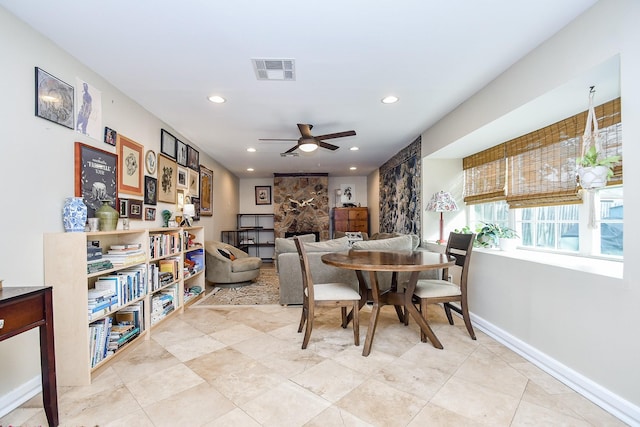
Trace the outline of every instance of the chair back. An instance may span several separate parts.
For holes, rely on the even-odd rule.
[[[457,233],[451,232],[449,236],[445,254],[456,257],[455,265],[461,267],[460,278],[460,286],[462,292],[466,292],[468,272],[468,268],[475,238],[475,233]],[[447,280],[447,277],[443,277],[443,280]]]
[[[299,258],[302,275],[303,291],[303,297],[305,302],[314,301],[313,286],[313,282],[309,265],[308,259],[304,245],[303,241],[296,236],[293,239],[295,243],[297,250]]]

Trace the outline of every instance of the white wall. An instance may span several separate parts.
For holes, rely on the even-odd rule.
[[[70,84],[75,85],[76,76],[87,82],[102,93],[103,126],[107,126],[158,153],[161,127],[167,129],[187,143],[192,143],[117,90],[101,77],[15,18],[4,9],[0,7],[0,57],[4,58],[0,72],[0,90],[5,100],[0,105],[0,118],[2,133],[0,164],[0,198],[3,202],[0,219],[3,229],[3,237],[0,241],[0,271],[5,286],[43,285],[43,233],[63,231],[61,213],[64,197],[74,196],[74,142],[79,141],[114,153],[116,148],[67,128],[34,116],[34,66],[39,67]],[[39,385],[39,368],[38,335],[36,331],[0,343],[0,414],[19,398],[20,388],[34,379]],[[238,179],[200,149],[200,162],[214,171],[214,217],[204,217],[196,224],[206,226],[206,240],[220,235],[219,229],[235,226],[235,215],[238,209]],[[154,222],[131,221],[132,228],[161,226],[161,216]],[[175,210],[173,205],[159,203],[156,207],[159,213],[164,209]]]
[[[329,207],[342,207],[342,203],[339,198],[336,197],[335,190],[341,188],[341,185],[348,185],[352,186],[352,192],[353,198],[351,202],[357,205],[359,204],[363,207],[368,207],[367,180],[367,176],[329,176],[328,182],[329,196]]]
[[[269,205],[256,205],[255,200],[255,186],[270,186],[272,194],[272,203],[273,201],[273,192],[274,178],[262,178],[252,179],[242,178],[239,183],[239,213],[274,213],[274,207],[273,203]]]
[[[475,316],[525,346],[529,346],[583,380],[601,398],[628,416],[627,420],[640,424],[640,368],[638,364],[640,342],[637,338],[637,329],[640,324],[640,263],[634,262],[640,255],[639,233],[640,199],[640,168],[626,167],[624,171],[625,197],[624,280],[505,257],[479,251],[473,258],[470,276],[470,307]],[[640,158],[640,54],[637,43],[640,38],[640,2],[633,0],[601,0],[591,9],[519,62],[423,134],[423,155],[427,156],[450,143],[555,88],[620,53],[624,146],[625,165],[632,165],[633,159]]]

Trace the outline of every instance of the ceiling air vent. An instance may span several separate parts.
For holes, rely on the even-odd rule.
[[[295,61],[292,59],[251,59],[255,73],[258,80],[268,80],[291,81],[295,81]]]

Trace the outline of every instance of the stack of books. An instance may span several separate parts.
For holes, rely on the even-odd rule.
[[[89,324],[90,347],[91,361],[91,367],[95,366],[109,355],[108,348],[109,338],[112,325],[112,320],[111,316]]]
[[[119,349],[132,340],[140,334],[140,328],[132,324],[122,323],[123,324],[112,325],[111,330],[107,351],[111,354],[115,353]]]
[[[102,258],[110,261],[115,266],[119,266],[140,263],[146,261],[146,254],[141,244],[137,243],[132,244],[112,245],[111,246],[107,253],[102,255]]]
[[[90,274],[106,270],[112,269],[113,265],[111,261],[106,259],[98,259],[92,260],[87,262],[87,273]]]
[[[92,320],[110,312],[113,307],[118,305],[118,298],[116,289],[114,288],[98,286],[98,287],[88,289],[88,314],[89,320]]]

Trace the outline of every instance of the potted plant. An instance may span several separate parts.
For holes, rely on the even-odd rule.
[[[580,184],[583,189],[591,189],[604,187],[609,179],[613,176],[613,166],[621,160],[620,156],[611,156],[602,158],[595,145],[591,145],[584,156],[578,159],[578,163],[577,172],[580,180]]]
[[[496,225],[497,229],[497,233],[499,241],[499,246],[502,251],[507,251],[514,250],[517,246],[519,237],[515,230],[508,227],[503,227]]]

